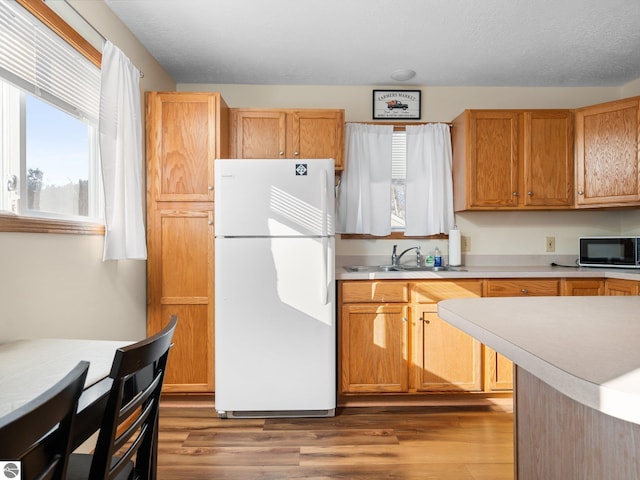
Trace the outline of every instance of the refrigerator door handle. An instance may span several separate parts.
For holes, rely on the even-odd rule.
[[[322,268],[322,276],[321,280],[322,284],[321,293],[321,300],[322,304],[326,306],[329,302],[328,281],[328,268],[329,270],[328,251],[329,249],[328,245],[329,239],[325,235],[322,239],[322,246],[323,250],[322,259],[323,263]]]
[[[321,228],[322,236],[322,246],[323,250],[322,257],[323,261],[322,270],[322,276],[321,301],[323,305],[327,305],[329,303],[328,292],[329,259],[328,258],[329,253],[328,238],[328,196],[329,192],[328,185],[328,172],[323,169],[321,177],[321,218],[322,224]]]
[[[321,197],[320,201],[321,209],[321,232],[322,236],[328,236],[328,213],[327,209],[328,197],[328,185],[327,172],[322,170],[321,181]]]

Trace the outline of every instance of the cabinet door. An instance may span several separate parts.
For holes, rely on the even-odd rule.
[[[470,207],[518,207],[520,191],[519,185],[518,154],[519,149],[518,136],[518,113],[509,111],[471,111],[469,121],[469,150],[470,160],[468,176]]]
[[[606,279],[605,284],[605,295],[612,296],[636,296],[640,294],[640,282],[631,280],[617,279]]]
[[[335,163],[335,169],[340,171],[343,167],[344,131],[344,114],[342,110],[302,110],[288,113],[287,140],[287,155],[291,158],[302,158],[306,159],[321,158],[333,158]]]
[[[166,93],[150,92],[147,96],[147,169],[149,193],[148,201],[213,201],[213,161],[218,153],[217,149],[216,134],[221,126],[217,124],[216,113],[219,109],[219,94],[185,93]]]
[[[415,371],[415,387],[417,391],[459,392],[460,391],[478,391],[482,390],[481,373],[481,343],[438,317],[436,304],[426,304],[412,306],[412,324],[415,332],[414,337],[414,358],[412,367]]]
[[[588,107],[576,111],[576,206],[621,205],[640,204],[640,183],[638,157],[639,100],[637,98]]]
[[[569,111],[542,111],[524,112],[524,179],[525,189],[523,197],[524,206],[553,206],[564,207],[572,205],[574,194],[573,117]]]
[[[483,346],[484,350],[485,378],[485,382],[484,387],[485,391],[509,391],[513,389],[513,371],[514,367],[512,362],[507,358],[487,346]]]
[[[390,392],[408,392],[408,355],[409,333],[407,311],[407,306],[403,304],[350,304],[342,306],[340,326],[341,363],[340,367],[341,377],[341,392],[346,393],[367,392],[371,393]]]
[[[486,283],[486,297],[493,297],[545,296],[557,296],[559,293],[559,280],[555,279],[498,279],[489,279]],[[513,388],[513,366],[510,360],[490,348],[485,346],[484,356],[485,364],[485,390],[489,391],[510,390]]]
[[[234,139],[232,143],[233,149],[233,158],[259,159],[264,158],[286,158],[286,113],[282,111],[250,110],[233,110],[233,119]]]
[[[562,296],[593,296],[604,295],[605,287],[604,289],[605,281],[602,279],[578,279],[576,278],[572,279],[568,278],[563,280],[562,285]]]
[[[149,234],[153,248],[149,250],[148,267],[148,278],[154,279],[148,283],[149,316],[148,321],[148,334],[154,334],[164,326],[172,314],[178,315],[178,326],[175,333],[164,383],[164,390],[170,392],[213,392],[213,371],[214,366],[213,319],[213,213],[211,204],[182,204],[156,211]]]

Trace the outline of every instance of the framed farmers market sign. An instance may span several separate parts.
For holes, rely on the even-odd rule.
[[[421,119],[421,90],[373,90],[373,119]]]

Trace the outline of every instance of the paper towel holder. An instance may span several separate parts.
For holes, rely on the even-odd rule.
[[[448,264],[451,266],[457,267],[462,265],[461,252],[461,233],[457,226],[458,225],[454,225],[452,230],[449,231],[449,253]]]

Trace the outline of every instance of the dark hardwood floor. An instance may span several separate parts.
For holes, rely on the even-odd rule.
[[[488,406],[454,407],[360,407],[340,408],[334,418],[312,419],[218,419],[211,401],[180,402],[162,400],[160,417],[158,480],[205,480],[378,479],[513,480],[513,417],[508,408]]]

